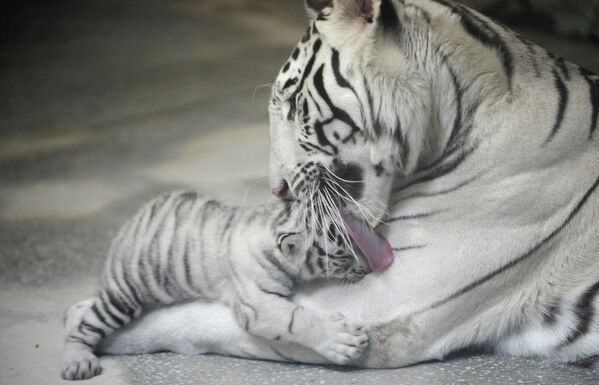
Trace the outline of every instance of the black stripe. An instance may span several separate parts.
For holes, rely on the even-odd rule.
[[[112,311],[111,310],[105,298],[101,294],[100,299],[100,304],[101,304],[105,314],[108,316],[116,323],[121,327],[125,325],[125,321]],[[110,300],[107,301],[110,302]]]
[[[599,109],[599,79],[592,80],[591,77],[595,74],[581,67],[580,72],[589,85],[590,98],[590,102],[592,107],[591,117],[591,121],[589,133],[589,139],[593,139],[596,130],[598,125]]]
[[[140,304],[140,302],[136,302],[137,300],[136,293],[134,293],[128,281],[128,278],[126,274],[126,266],[120,261],[121,269],[123,276],[123,281],[120,280],[119,274],[117,274],[116,261],[117,258],[113,258],[111,265],[111,269],[113,277],[113,281],[117,288],[117,291],[120,292],[125,301],[123,302],[127,302],[127,306],[129,307],[129,303],[133,306]]]
[[[185,273],[184,277],[186,285],[193,290],[198,291],[193,282],[191,267],[190,262],[190,252],[189,248],[190,244],[190,240],[188,238],[185,242],[185,247],[183,259],[184,267],[184,273]]]
[[[557,115],[556,117],[554,126],[549,136],[546,140],[544,144],[551,142],[561,127],[562,125],[566,109],[568,104],[569,98],[569,94],[568,89],[557,70],[558,69],[554,69],[553,73],[555,81],[555,86],[558,93],[559,98]]]
[[[296,306],[294,309],[291,313],[290,321],[288,325],[288,331],[290,334],[294,334],[293,333],[292,329],[295,321],[296,312],[300,309],[300,306],[297,306],[296,304]]]
[[[208,219],[209,211],[221,208],[220,202],[213,200],[208,200],[204,205],[201,215],[200,219],[198,235],[199,235],[198,250],[197,256],[201,256],[197,259],[200,265],[200,269],[199,269],[202,274],[203,279],[202,280],[207,286],[209,291],[211,291],[213,287],[211,280],[205,265],[205,258],[201,257],[206,253],[204,241],[206,223]]]
[[[312,32],[310,27],[309,26],[302,37],[301,42],[301,43],[305,43],[309,41],[312,35]]]
[[[346,78],[341,74],[340,69],[340,58],[339,51],[335,49],[332,50],[331,65],[337,83],[340,87],[345,88],[351,90],[353,94],[357,96],[357,94],[354,89]]]
[[[244,324],[243,326],[246,331],[249,331],[249,318],[245,312],[243,311],[242,311],[240,303],[235,306],[236,311],[235,311],[239,322],[239,318],[243,318],[244,322]]]
[[[299,143],[302,148],[306,151],[308,152],[313,151],[321,152],[329,156],[334,156],[337,154],[335,153],[327,150],[321,147],[311,143],[310,142],[300,141]],[[318,124],[318,122],[315,123]]]
[[[411,149],[410,144],[406,136],[401,127],[401,123],[398,118],[397,122],[397,126],[394,131],[394,140],[398,143],[398,147],[402,150],[400,155],[401,167],[406,167],[408,162]]]
[[[426,247],[426,245],[415,245],[413,246],[409,246],[398,248],[393,248],[393,251],[398,252],[400,252],[412,250],[421,249]]]
[[[453,4],[445,0],[432,0],[451,9],[454,13],[458,15],[461,23],[464,28],[472,37],[480,42],[484,45],[496,51],[503,66],[510,91],[512,88],[512,80],[514,69],[513,56],[506,43],[496,31],[492,29],[490,25],[475,14],[468,8],[458,4]]]
[[[68,339],[75,341],[87,347],[93,351],[95,348],[95,346],[89,343],[82,338],[75,336],[69,336]]]
[[[174,234],[169,244],[167,257],[164,287],[169,295],[173,298],[177,298],[181,299],[181,297],[188,298],[189,294],[182,286],[176,270],[181,261],[175,257],[181,256],[181,251],[175,255],[175,248],[179,249],[182,241],[183,243],[183,254],[188,248],[184,232],[182,232],[181,227],[184,226],[184,222],[189,220],[190,209],[193,209],[194,204],[197,199],[197,193],[182,193],[180,202],[175,210],[175,223],[173,231]],[[189,267],[183,260],[183,267],[185,268]],[[185,259],[185,253],[182,258]]]
[[[296,84],[299,82],[299,79],[296,77],[292,78],[291,78],[286,81],[282,88],[284,90],[287,88]]]
[[[434,211],[436,212],[425,213],[421,213],[417,214],[400,216],[396,217],[393,217],[387,220],[386,223],[390,223],[399,221],[412,220],[426,218],[437,214],[441,211]]]
[[[262,255],[258,256],[250,252],[251,257],[258,263],[262,269],[270,275],[270,279],[276,282],[291,292],[293,292],[296,284],[300,281],[292,280],[290,277],[276,267],[269,263],[268,265],[263,259]]]
[[[463,91],[456,73],[455,72],[452,67],[448,63],[446,58],[444,62],[451,77],[454,89],[456,101],[456,109],[454,123],[450,136],[447,143],[447,148],[453,148],[455,145],[455,140],[459,133],[462,126],[462,115],[463,95]]]
[[[524,254],[514,259],[510,262],[493,271],[473,282],[463,287],[452,294],[442,299],[437,301],[425,308],[412,314],[417,314],[437,308],[459,297],[480,286],[493,278],[517,265],[526,260],[537,252],[542,247],[550,241],[563,230],[578,213],[582,208],[589,198],[595,191],[599,184],[599,178],[598,178],[577,204],[574,209],[569,215],[564,222],[545,238],[536,244]]]
[[[317,102],[316,101],[311,91],[309,89],[308,91],[308,95],[310,99],[311,99],[313,103],[316,107],[319,114],[322,114],[322,112],[321,108]]]
[[[335,112],[335,108],[332,103],[324,86],[324,76],[323,78],[324,64],[315,73],[313,81],[317,91],[319,95],[325,102],[329,106],[334,116]],[[314,130],[316,134],[320,146],[329,147],[331,152],[335,154],[339,153],[337,147],[330,142],[326,136],[323,129],[324,125],[329,123],[335,119],[331,118],[323,122],[317,120],[314,124]]]
[[[270,252],[266,251],[268,252],[264,252],[264,256],[268,262],[280,272],[284,274],[291,282],[295,282],[296,280],[296,275],[290,272],[275,256],[275,255]]]
[[[292,362],[296,360],[294,360],[287,356],[283,354],[278,350],[275,347],[271,346],[270,347],[274,353],[280,357],[282,359],[286,361]],[[278,338],[275,338],[275,340],[278,340]],[[280,339],[280,336],[279,337]]]
[[[307,268],[310,275],[313,275],[315,271],[311,260],[313,255],[311,251],[308,250],[306,253],[305,265]]]
[[[238,296],[237,301],[238,299],[239,303],[252,311],[254,315],[254,319],[257,320],[258,318],[258,313],[257,309],[253,306],[245,302],[240,298]]]
[[[292,208],[292,203],[290,202],[286,202],[282,209],[278,212],[274,220],[273,219],[273,224],[272,228],[274,232],[275,231],[286,223],[291,218]],[[296,177],[298,176],[300,175],[296,175]]]
[[[467,186],[479,178],[483,174],[481,173],[458,184],[458,185],[442,190],[435,191],[431,192],[421,192],[412,194],[401,198],[398,202],[402,202],[410,199],[432,197],[444,195],[457,191],[466,186]]]
[[[259,290],[269,295],[272,295],[287,299],[288,298],[290,294],[285,294],[274,291],[268,290],[262,287],[259,284],[257,285]]]
[[[137,265],[137,277],[135,277],[140,283],[141,287],[137,287],[142,293],[142,295],[136,295],[140,293],[138,292],[134,294],[139,301],[140,304],[145,304],[149,299],[147,294],[149,291],[144,288],[148,274],[146,263],[147,255],[149,251],[148,246],[145,241],[145,237],[152,225],[155,219],[156,212],[158,209],[157,204],[154,204],[151,209],[149,215],[146,225],[144,226],[139,225],[136,230],[133,240],[134,245],[139,243],[139,248]],[[125,281],[130,281],[127,277],[129,268],[124,264],[122,266],[125,276]],[[142,302],[141,297],[145,297]]]
[[[319,14],[318,12],[317,19],[319,21],[327,21],[328,19],[327,15],[326,15],[321,12]]]
[[[321,39],[317,39],[314,43],[313,48],[313,53],[304,70],[302,74],[302,77],[294,93],[290,96],[288,100],[291,104],[289,112],[287,118],[289,120],[294,120],[295,110],[296,112],[295,100],[297,96],[298,92],[302,91],[306,78],[311,74],[316,58],[316,56],[320,49],[322,45]]]
[[[423,175],[396,189],[395,192],[401,191],[418,184],[424,183],[449,174],[456,170],[468,157],[471,154],[477,149],[477,144],[468,149],[460,151],[458,155],[448,161],[444,158],[435,163],[440,163],[432,166],[427,170],[422,170]]]
[[[79,329],[84,328],[90,331],[91,332],[96,334],[100,336],[100,338],[104,338],[106,335],[106,334],[103,330],[92,325],[84,321],[83,320],[79,326]]]
[[[141,290],[144,295],[144,303],[147,304],[152,301],[157,303],[161,301],[154,295],[148,280],[152,279],[151,265],[148,261],[151,250],[149,249],[141,252],[138,263],[139,278],[141,286]]]
[[[145,303],[143,302],[142,301],[141,296],[138,291],[138,289],[134,286],[133,282],[133,278],[129,275],[127,267],[123,266],[124,276],[124,283],[127,287],[128,289],[131,293],[135,302],[139,305],[141,306]]]
[[[548,52],[547,54],[554,62],[555,66],[559,69],[566,80],[570,82],[571,78],[569,71],[563,58],[555,55],[555,54]]]
[[[535,44],[534,44],[519,34],[515,34],[516,38],[522,43],[525,45],[529,52],[529,58],[533,66],[534,71],[537,78],[541,78],[541,74],[537,60],[536,48]]]
[[[97,307],[96,303],[99,298],[100,297],[98,297],[92,306],[91,309],[94,314],[99,321],[103,324],[110,328],[112,328],[106,321],[105,317],[103,316]]]
[[[326,271],[324,261],[324,255],[326,254],[322,254],[321,256],[320,254],[316,261],[317,265],[320,269],[320,272],[324,272]]]
[[[367,100],[372,122],[373,120],[373,125],[372,129],[374,133],[377,137],[381,135],[381,129],[380,122],[376,116],[377,115],[374,110],[374,104],[373,95],[370,87],[366,78],[366,77],[362,76],[362,82],[367,95]]]
[[[325,88],[324,83],[324,79],[323,75],[324,69],[324,64],[319,67],[314,76],[313,82],[318,94],[325,102],[327,104],[333,115],[333,118],[329,119],[329,121],[322,124],[328,124],[331,120],[336,120],[340,121],[344,123],[352,129],[352,132],[347,137],[342,140],[345,143],[355,135],[355,133],[361,130],[347,112],[337,107],[332,101]]]
[[[545,308],[543,312],[543,316],[544,322],[548,325],[553,325],[557,321],[557,317],[561,312],[560,305],[556,302],[550,302]]]
[[[238,209],[237,208],[233,208],[232,207],[231,212],[224,226],[222,234],[223,233],[228,232],[233,224],[236,217],[238,213]]]
[[[160,235],[163,233],[166,222],[163,217],[161,224],[153,235],[152,241],[150,243],[150,248],[149,252],[147,256],[149,262],[148,267],[152,274],[147,276],[147,279],[154,279],[154,281],[158,286],[163,287],[163,270],[160,262],[161,258],[160,249]],[[147,284],[148,288],[151,286]]]
[[[599,282],[597,282],[584,292],[584,293],[579,299],[574,309],[574,312],[578,319],[577,325],[570,334],[565,342],[561,346],[563,347],[567,345],[572,344],[589,332],[595,313],[593,302],[599,291]]]
[[[106,293],[109,301],[112,306],[117,309],[117,311],[124,315],[126,315],[131,319],[132,319],[135,312],[134,311],[127,303],[120,298],[117,298],[115,294],[110,290],[106,290]]]

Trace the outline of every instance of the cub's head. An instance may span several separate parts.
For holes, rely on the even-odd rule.
[[[321,278],[329,278],[340,279],[348,283],[356,283],[366,276],[370,271],[366,262],[355,251],[349,249],[332,226],[325,238],[321,237],[307,241],[305,234],[299,233],[280,233],[277,238],[277,249],[285,260],[294,262],[299,265],[299,273],[301,280],[308,281]]]
[[[409,172],[417,160],[417,152],[411,146],[419,146],[418,133],[402,130],[402,125],[413,112],[400,113],[401,80],[389,64],[386,54],[401,66],[402,53],[392,48],[399,21],[395,10],[388,0],[312,0],[305,3],[313,19],[306,33],[281,70],[274,84],[269,108],[271,148],[270,157],[270,182],[274,194],[283,199],[300,201],[308,217],[326,216],[345,229],[369,260],[374,270],[389,264],[390,247],[372,231],[386,216],[394,176],[402,172]],[[384,260],[370,261],[373,252],[386,254]]]

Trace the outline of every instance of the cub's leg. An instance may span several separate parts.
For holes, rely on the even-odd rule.
[[[275,294],[266,294],[243,298],[239,298],[234,306],[235,315],[241,326],[251,333],[275,341],[296,343],[311,349],[323,356],[332,362],[341,365],[346,365],[360,357],[368,343],[368,337],[364,328],[347,320],[344,316],[321,313],[291,302]]]
[[[101,367],[98,359],[93,352],[102,339],[116,330],[124,326],[140,315],[142,310],[141,305],[132,301],[128,301],[108,291],[102,291],[98,297],[80,302],[72,306],[67,312],[65,320],[65,326],[67,334],[63,351],[63,359],[62,378],[68,380],[81,380],[93,377],[101,373]]]

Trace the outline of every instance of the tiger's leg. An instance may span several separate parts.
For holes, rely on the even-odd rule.
[[[130,324],[103,339],[97,350],[98,353],[116,355],[150,353],[160,351],[168,351],[189,355],[197,355],[211,353],[245,358],[316,364],[327,364],[331,361],[312,350],[298,344],[264,338],[250,333],[239,324],[236,314],[229,306],[216,302],[195,301],[187,303],[179,304],[152,310]]]
[[[312,349],[333,363],[345,365],[357,359],[368,345],[368,338],[365,328],[350,321],[340,314],[329,314],[317,311],[291,302],[286,299],[274,294],[262,294],[242,299],[238,298],[234,306],[235,315],[238,321],[246,331],[273,341],[289,342],[298,344]]]
[[[80,380],[90,378],[101,373],[101,367],[98,359],[94,353],[95,349],[102,339],[116,330],[124,326],[140,315],[142,310],[141,305],[123,300],[108,291],[102,291],[99,296],[73,305],[67,312],[65,320],[65,326],[67,334],[63,351],[63,360],[62,377],[67,380]]]

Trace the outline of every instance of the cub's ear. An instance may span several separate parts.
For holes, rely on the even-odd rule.
[[[297,233],[282,233],[277,236],[277,246],[281,252],[285,255],[294,255],[300,251],[301,242],[302,242],[300,235]]]
[[[310,17],[314,18],[325,8],[332,7],[337,11],[341,12],[346,16],[352,19],[362,19],[370,23],[374,20],[375,13],[374,10],[374,0],[305,0],[306,9]]]

